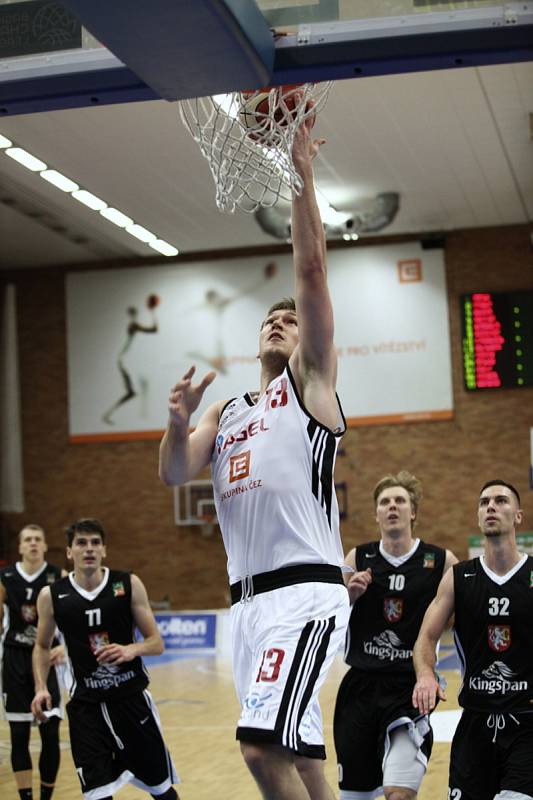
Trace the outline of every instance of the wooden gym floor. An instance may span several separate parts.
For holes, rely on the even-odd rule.
[[[241,758],[238,744],[235,740],[235,727],[238,716],[238,707],[233,687],[230,661],[215,655],[176,657],[166,652],[157,663],[150,666],[151,691],[160,713],[164,734],[182,783],[178,788],[181,800],[211,800],[215,797],[224,800],[259,800],[260,795]],[[346,668],[340,657],[336,661],[322,690],[321,702],[324,718],[327,751],[326,772],[337,797],[336,768],[332,736],[332,718],[337,688]],[[450,744],[436,742],[428,771],[419,794],[419,800],[438,800],[447,796],[447,775]],[[79,800],[81,793],[70,753],[68,738],[68,723],[61,724],[61,765],[53,800]],[[0,795],[3,800],[19,800],[11,770],[8,725],[2,720],[0,724]],[[458,708],[456,700],[459,677],[457,670],[443,670],[449,686],[446,711]],[[40,744],[38,733],[34,730],[32,734],[32,750],[34,765],[34,799],[38,800],[38,777],[36,769]],[[149,796],[139,790],[126,785],[116,796],[122,800],[138,800]]]

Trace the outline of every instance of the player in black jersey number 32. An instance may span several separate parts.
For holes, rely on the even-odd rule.
[[[67,557],[73,561],[74,572],[40,593],[38,602],[39,622],[34,652],[35,696],[31,708],[38,719],[44,720],[44,710],[50,705],[50,695],[45,685],[49,667],[49,649],[56,624],[64,635],[74,675],[68,711],[72,755],[85,800],[107,800],[128,781],[160,800],[177,800],[177,793],[171,784],[179,782],[162,736],[158,714],[147,688],[149,680],[140,656],[161,654],[163,645],[144,586],[137,576],[103,567],[102,560],[105,556],[105,531],[96,519],[83,519],[71,525],[67,532]],[[142,633],[143,641],[133,641],[134,626]]]
[[[512,485],[498,479],[487,482],[481,489],[478,507],[479,526],[485,538],[485,555],[458,564],[444,577],[434,601],[428,609],[415,647],[414,660],[418,680],[413,695],[413,704],[426,714],[434,706],[437,695],[444,697],[434,674],[435,644],[447,619],[455,611],[454,632],[463,675],[459,699],[463,712],[452,742],[448,800],[533,800],[533,558],[517,550],[515,530],[522,520],[519,493]]]

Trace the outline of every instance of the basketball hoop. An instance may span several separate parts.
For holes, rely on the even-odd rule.
[[[313,84],[268,88],[250,92],[245,91],[180,101],[180,114],[183,122],[200,147],[203,156],[208,160],[215,183],[217,205],[220,210],[233,213],[237,207],[247,213],[252,213],[260,207],[272,207],[280,198],[290,202],[294,193],[300,195],[304,184],[293,163],[292,152],[295,132],[306,118],[318,112],[325,105],[331,82],[317,85]]]

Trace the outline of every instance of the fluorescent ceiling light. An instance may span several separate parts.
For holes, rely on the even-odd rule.
[[[22,165],[34,172],[40,172],[47,169],[47,165],[42,161],[23,149],[17,147],[13,147],[6,150],[5,151],[7,155]]]
[[[85,190],[81,189],[73,192],[72,195],[75,199],[92,209],[96,211],[100,211],[107,207],[107,204],[102,200],[91,193]]]
[[[179,251],[173,246],[163,240],[157,239],[158,240],[149,242],[149,246],[155,250],[166,256],[174,256],[178,255]]]
[[[119,227],[124,228],[133,225],[133,220],[115,208],[108,207],[101,210],[100,214],[105,218]]]
[[[65,192],[72,192],[79,189],[79,185],[62,174],[55,170],[48,169],[40,173],[41,177],[58,188]]]
[[[48,169],[45,163],[27,151],[19,147],[12,147],[13,143],[6,137],[0,134],[0,149],[4,150],[7,155],[32,171],[40,173],[41,177],[55,187],[67,193],[92,210],[97,211],[106,219],[165,256],[175,256],[179,254],[177,248],[165,241],[157,238],[155,234],[138,224],[134,223],[133,219],[124,214],[116,208],[109,207],[105,201],[86,190],[80,188],[78,184],[55,169]]]
[[[145,228],[137,224],[133,224],[126,228],[126,232],[130,234],[145,243],[150,243],[156,240],[158,238],[154,234]]]

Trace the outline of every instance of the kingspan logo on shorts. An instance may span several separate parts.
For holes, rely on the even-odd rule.
[[[365,654],[377,657],[381,661],[390,660],[388,661],[407,660],[412,659],[413,650],[404,648],[401,640],[392,630],[384,630],[381,634],[374,636],[372,641],[364,642],[363,647]]]
[[[489,695],[500,694],[504,695],[509,692],[527,691],[529,682],[521,680],[512,680],[516,674],[508,665],[501,661],[495,661],[489,667],[482,671],[481,676],[472,676],[469,681],[469,688],[474,691],[478,691],[488,693]]]

